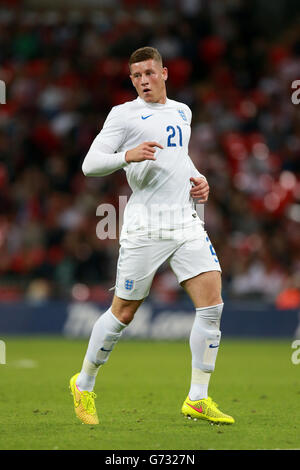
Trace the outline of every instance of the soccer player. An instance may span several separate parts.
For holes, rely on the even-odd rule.
[[[104,176],[124,168],[132,193],[124,212],[124,220],[121,232],[115,291],[111,307],[95,322],[80,373],[75,374],[70,380],[70,387],[74,402],[76,415],[85,424],[99,424],[95,403],[94,385],[99,368],[106,363],[112,350],[143,301],[148,295],[155,274],[160,265],[168,261],[180,284],[190,297],[195,308],[195,317],[190,336],[190,346],[192,358],[190,390],[180,410],[185,416],[207,420],[213,423],[234,423],[234,419],[221,411],[208,395],[208,388],[211,375],[214,369],[221,336],[220,323],[223,306],[221,294],[221,270],[219,262],[202,222],[195,210],[195,202],[203,203],[207,201],[209,188],[206,178],[197,171],[188,154],[188,147],[191,131],[191,111],[187,105],[167,98],[166,90],[167,70],[158,51],[150,46],[133,51],[129,61],[130,77],[138,96],[135,100],[113,107],[108,116],[101,131],[94,140],[83,162],[82,171],[87,176]]]

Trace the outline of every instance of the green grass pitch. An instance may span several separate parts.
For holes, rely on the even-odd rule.
[[[230,426],[220,426],[201,421],[188,420],[180,414],[181,405],[188,391],[190,378],[190,354],[188,341],[162,342],[121,340],[114,350],[108,362],[99,372],[95,391],[97,395],[96,405],[101,423],[97,426],[84,425],[75,417],[72,400],[68,387],[69,378],[80,369],[88,341],[60,338],[5,338],[7,363],[0,366],[1,389],[0,412],[0,450],[50,450],[54,449],[65,450],[143,450],[260,449],[300,449],[299,419],[300,413],[300,365],[292,364],[291,357],[293,351],[289,340],[234,340],[224,339],[221,344],[215,371],[211,379],[210,394],[224,412],[232,414],[237,422]]]

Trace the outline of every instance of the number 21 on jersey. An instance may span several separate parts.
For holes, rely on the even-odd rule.
[[[170,125],[168,126],[167,126],[166,130],[168,134],[167,146],[170,147],[174,147],[178,146],[182,147],[182,131],[180,126],[178,125],[177,124],[176,128]]]

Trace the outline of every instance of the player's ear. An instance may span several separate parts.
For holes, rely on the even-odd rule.
[[[136,88],[133,80],[133,75],[130,73],[129,75],[131,82],[134,87],[135,88]]]
[[[131,69],[131,67],[129,64],[129,76],[131,80],[132,84],[133,82],[133,77]]]
[[[168,71],[167,67],[163,67],[163,79],[166,81],[168,78]]]

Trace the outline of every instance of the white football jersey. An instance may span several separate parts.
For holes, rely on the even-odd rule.
[[[125,209],[122,233],[129,232],[156,230],[160,228],[172,230],[181,227],[187,227],[195,222],[195,217],[199,220],[195,210],[195,205],[190,195],[191,183],[189,178],[202,176],[194,166],[188,154],[188,148],[191,132],[191,122],[192,114],[190,109],[187,105],[167,98],[166,104],[154,103],[147,103],[139,97],[134,100],[112,108],[100,132],[93,143],[91,149],[98,150],[98,160],[100,150],[110,153],[115,153],[110,158],[116,158],[116,168],[108,165],[109,171],[95,172],[91,174],[108,174],[119,168],[124,168],[132,193]],[[125,152],[143,143],[153,141],[160,144],[164,149],[155,148],[155,161],[150,160],[127,163],[125,159]]]

